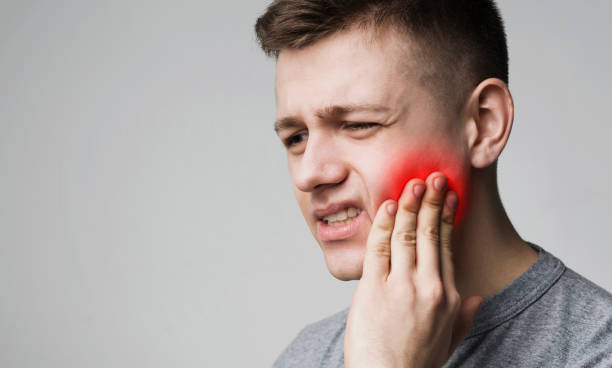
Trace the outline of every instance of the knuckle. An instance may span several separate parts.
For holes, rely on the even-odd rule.
[[[417,303],[416,291],[413,286],[406,286],[401,289],[401,299],[404,304],[411,306],[415,306]]]
[[[443,286],[441,282],[434,282],[428,287],[426,296],[432,307],[438,307],[443,303],[444,299],[444,290]]]
[[[399,203],[399,208],[403,211],[413,214],[417,214],[418,212],[418,206],[414,203],[409,200],[405,199],[401,199]]]
[[[421,235],[425,238],[434,242],[438,242],[440,239],[439,227],[431,224],[430,224],[422,226],[421,229]]]
[[[442,237],[441,242],[440,240],[440,245],[442,249],[449,252],[449,257],[450,255],[452,260],[452,245],[451,241],[450,236],[448,237]]]
[[[377,227],[378,230],[384,233],[390,233],[393,229],[393,224],[390,222],[385,221],[383,222],[379,222],[376,227]]]
[[[416,247],[417,241],[417,236],[416,231],[411,229],[412,230],[398,231],[395,235],[395,240],[401,245],[408,247]]]
[[[400,299],[404,302],[409,303],[416,302],[418,294],[417,295],[417,290],[415,286],[412,282],[408,282],[404,279],[397,279],[391,278],[392,282],[394,283],[393,290],[398,293]]]
[[[454,223],[454,217],[453,213],[445,213],[447,214],[443,214],[442,218],[442,222],[448,225],[453,225]]]
[[[461,304],[461,297],[457,290],[453,290],[448,292],[447,301],[449,307],[452,312],[458,312],[460,308]]]
[[[427,196],[423,199],[423,203],[425,206],[434,210],[438,210],[441,208],[443,200],[440,196]]]
[[[368,248],[370,253],[376,256],[383,257],[390,257],[391,253],[390,247],[389,247],[388,243],[382,239],[378,241],[376,241]]]

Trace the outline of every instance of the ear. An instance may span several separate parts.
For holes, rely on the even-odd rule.
[[[466,107],[467,118],[465,129],[471,165],[476,168],[485,168],[496,162],[507,142],[511,131],[514,117],[514,106],[512,97],[507,86],[501,79],[491,78],[485,80],[478,85],[469,97]]]

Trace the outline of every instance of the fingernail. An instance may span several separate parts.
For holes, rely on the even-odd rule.
[[[441,191],[442,191],[445,185],[446,181],[444,177],[439,177],[434,180],[434,186],[436,190]]]
[[[418,184],[413,187],[413,192],[416,198],[419,199],[425,190],[425,186],[421,184]]]
[[[392,216],[395,215],[395,214],[397,210],[397,205],[394,201],[394,203],[391,203],[386,206],[386,211],[387,209],[388,214]]]

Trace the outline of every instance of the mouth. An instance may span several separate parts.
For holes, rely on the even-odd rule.
[[[324,221],[327,225],[332,226],[339,226],[348,224],[354,220],[361,212],[361,210],[357,208],[353,207],[348,207],[350,208],[343,209],[322,218],[321,221]]]
[[[365,219],[366,213],[360,208],[358,204],[350,202],[345,202],[333,205],[324,210],[314,212],[318,219],[317,224],[318,235],[321,241],[334,241],[348,239],[357,233],[363,224]]]

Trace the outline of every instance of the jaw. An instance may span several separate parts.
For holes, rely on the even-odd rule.
[[[329,242],[323,242],[317,239],[321,249],[329,272],[336,278],[343,281],[358,280],[361,278],[363,267],[363,260],[366,247],[367,234],[362,233],[357,235],[353,238],[339,241]]]

